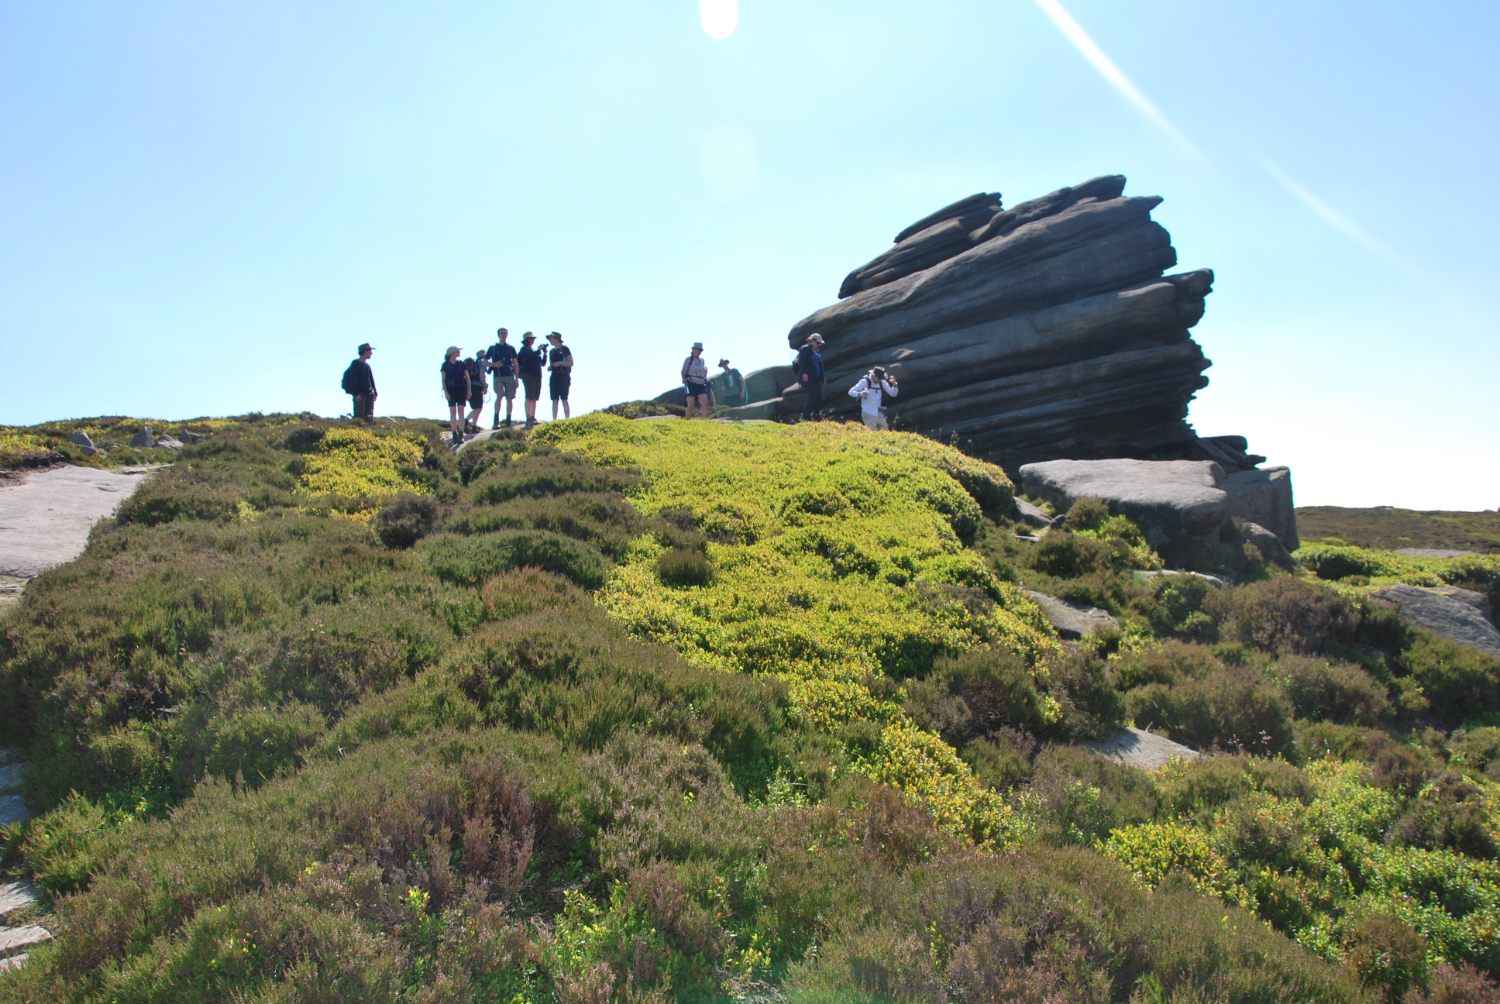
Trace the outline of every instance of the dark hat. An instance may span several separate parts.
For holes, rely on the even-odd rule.
[[[357,350],[358,354],[362,354],[368,351],[373,351],[373,346],[368,343],[362,343]]]
[[[549,339],[557,338],[560,342],[563,336],[559,332],[555,331],[551,331],[546,337]]]
[[[725,367],[729,366],[729,359],[725,358],[719,360],[717,365],[721,367]]]
[[[694,342],[691,347],[691,350],[697,350],[701,351],[703,348],[703,344],[700,340],[700,342]]]
[[[530,331],[528,331],[523,334],[522,339],[524,341],[534,341],[536,337],[534,333]]]

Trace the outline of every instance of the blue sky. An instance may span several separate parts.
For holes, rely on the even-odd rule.
[[[698,4],[270,2],[11,3],[0,4],[0,423],[122,413],[172,418],[251,411],[347,411],[337,378],[361,340],[377,345],[378,413],[444,417],[435,370],[446,345],[486,346],[496,327],[562,331],[575,351],[574,413],[668,389],[692,340],[746,370],[785,361],[787,328],[834,298],[844,273],[883,250],[904,225],[972,191],[1001,191],[1008,205],[1102,173],[1125,173],[1128,194],[1157,194],[1183,268],[1213,267],[1218,279],[1195,336],[1215,364],[1189,415],[1201,434],[1245,434],[1254,450],[1293,468],[1298,503],[1469,509],[1500,507],[1496,254],[1500,76],[1492,50],[1500,8],[1479,2],[1193,4],[1088,0],[744,2],[728,38],[710,38]]]

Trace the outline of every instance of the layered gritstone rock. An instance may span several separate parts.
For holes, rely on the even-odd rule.
[[[1168,275],[1178,261],[1167,231],[1149,217],[1159,198],[1124,197],[1125,178],[1107,175],[1004,210],[998,193],[981,193],[955,203],[900,231],[892,248],[849,274],[841,288],[842,299],[795,324],[787,339],[794,350],[815,330],[825,336],[826,407],[839,413],[856,409],[843,392],[873,365],[885,365],[901,382],[902,395],[891,405],[901,427],[950,441],[1013,470],[1028,462],[1060,458],[1209,459],[1230,470],[1251,468],[1256,461],[1237,436],[1201,441],[1186,422],[1188,401],[1208,382],[1202,374],[1210,364],[1188,331],[1202,316],[1214,274],[1206,269]],[[785,416],[800,408],[800,389],[787,386],[771,411]]]

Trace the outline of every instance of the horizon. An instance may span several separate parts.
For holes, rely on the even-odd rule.
[[[0,97],[14,149],[0,168],[11,202],[0,268],[6,365],[0,379],[0,422],[19,426],[91,415],[348,413],[336,382],[360,341],[376,346],[377,414],[444,419],[434,371],[448,343],[472,352],[493,342],[495,329],[561,331],[578,356],[574,414],[666,391],[693,340],[745,372],[790,361],[784,335],[799,319],[833,302],[842,276],[883,251],[905,225],[973,191],[1000,191],[1007,207],[1101,174],[1124,173],[1127,195],[1156,195],[1182,269],[1212,267],[1216,286],[1192,335],[1214,362],[1187,418],[1201,435],[1241,434],[1271,464],[1291,467],[1297,505],[1476,511],[1500,506],[1490,385],[1500,368],[1496,307],[1482,295],[1499,262],[1490,237],[1500,219],[1488,174],[1500,141],[1492,114],[1500,77],[1486,46],[1500,12],[1480,6],[1416,12],[1392,3],[1305,8],[1281,1],[1233,11],[1051,0],[995,5],[960,2],[924,9],[839,2],[810,9],[709,0],[638,11],[594,3],[560,9],[463,3],[434,12],[354,4],[198,7],[168,0],[125,10],[81,2],[0,13]],[[84,358],[85,373],[51,383],[65,352]]]

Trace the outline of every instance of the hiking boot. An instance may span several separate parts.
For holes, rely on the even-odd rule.
[[[498,418],[493,421],[491,432],[500,428],[500,422]]]

